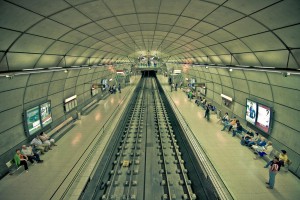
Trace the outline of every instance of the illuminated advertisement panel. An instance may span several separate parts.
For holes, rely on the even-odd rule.
[[[257,113],[257,103],[248,99],[247,98],[246,107],[246,121],[254,125],[255,125],[256,121]]]
[[[40,111],[42,126],[44,127],[50,124],[51,123],[52,123],[51,107],[51,105],[50,101],[49,101],[45,103],[40,105]]]
[[[32,135],[40,130],[41,130],[41,126],[40,113],[39,106],[36,106],[26,111],[26,124],[27,130],[30,136],[31,135]]]
[[[264,105],[258,104],[258,112],[256,124],[256,127],[267,133],[269,133],[270,129],[271,112],[271,108]]]

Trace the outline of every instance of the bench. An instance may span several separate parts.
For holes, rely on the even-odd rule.
[[[95,99],[88,104],[82,108],[82,115],[86,115],[90,113],[93,109],[97,107],[99,105],[95,105],[97,102],[97,100]]]
[[[56,141],[60,139],[64,134],[75,126],[73,123],[74,121],[73,117],[70,117],[63,122],[47,133],[49,137],[54,138]]]
[[[6,163],[7,169],[8,167],[9,175],[12,175],[19,171],[21,170],[19,169],[24,169],[24,165],[23,167],[22,165],[17,167],[17,165],[15,163],[14,159],[12,159]],[[28,165],[28,166],[32,163],[28,162],[27,161]]]
[[[14,161],[14,159],[11,160],[6,163],[6,165],[9,171],[9,175],[13,175],[14,174],[21,168],[23,167],[21,166],[17,167]]]

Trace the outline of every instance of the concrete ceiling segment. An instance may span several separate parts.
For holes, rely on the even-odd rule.
[[[130,55],[137,55],[136,51],[160,50],[164,58],[169,58],[175,62],[194,62],[203,61],[206,56],[206,62],[218,64],[260,65],[283,68],[299,68],[299,48],[300,43],[298,37],[300,19],[299,16],[300,4],[298,0],[261,0],[250,1],[246,0],[183,0],[179,1],[167,0],[141,0],[137,1],[127,0],[52,0],[34,0],[30,1],[14,0],[6,0],[0,2],[0,50],[2,54],[0,62],[3,66],[3,58],[8,60],[8,70],[17,70],[27,68],[51,66],[57,64],[62,57],[66,56],[67,66],[80,63],[87,64],[92,56],[93,61],[102,57],[99,62],[121,60]]]

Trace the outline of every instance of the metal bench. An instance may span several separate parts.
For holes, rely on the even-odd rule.
[[[6,165],[9,171],[9,175],[13,175],[14,174],[21,168],[23,167],[21,166],[17,167],[14,161],[14,159],[11,160],[6,163]]]
[[[49,137],[53,138],[57,141],[58,140],[68,131],[76,125],[73,124],[74,120],[73,117],[70,117],[63,122],[47,133]]]
[[[82,108],[82,115],[86,115],[90,113],[94,108],[98,106],[97,104],[96,106],[97,100],[95,99],[88,104]]]

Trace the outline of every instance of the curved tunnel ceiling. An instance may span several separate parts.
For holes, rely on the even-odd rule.
[[[20,0],[4,0],[0,4],[0,71],[8,71],[32,68],[80,65],[119,62],[132,62],[141,54],[157,54],[166,62],[203,63],[226,65],[266,66],[295,69],[299,68],[300,58],[300,0],[171,0],[32,0],[28,1]]]

